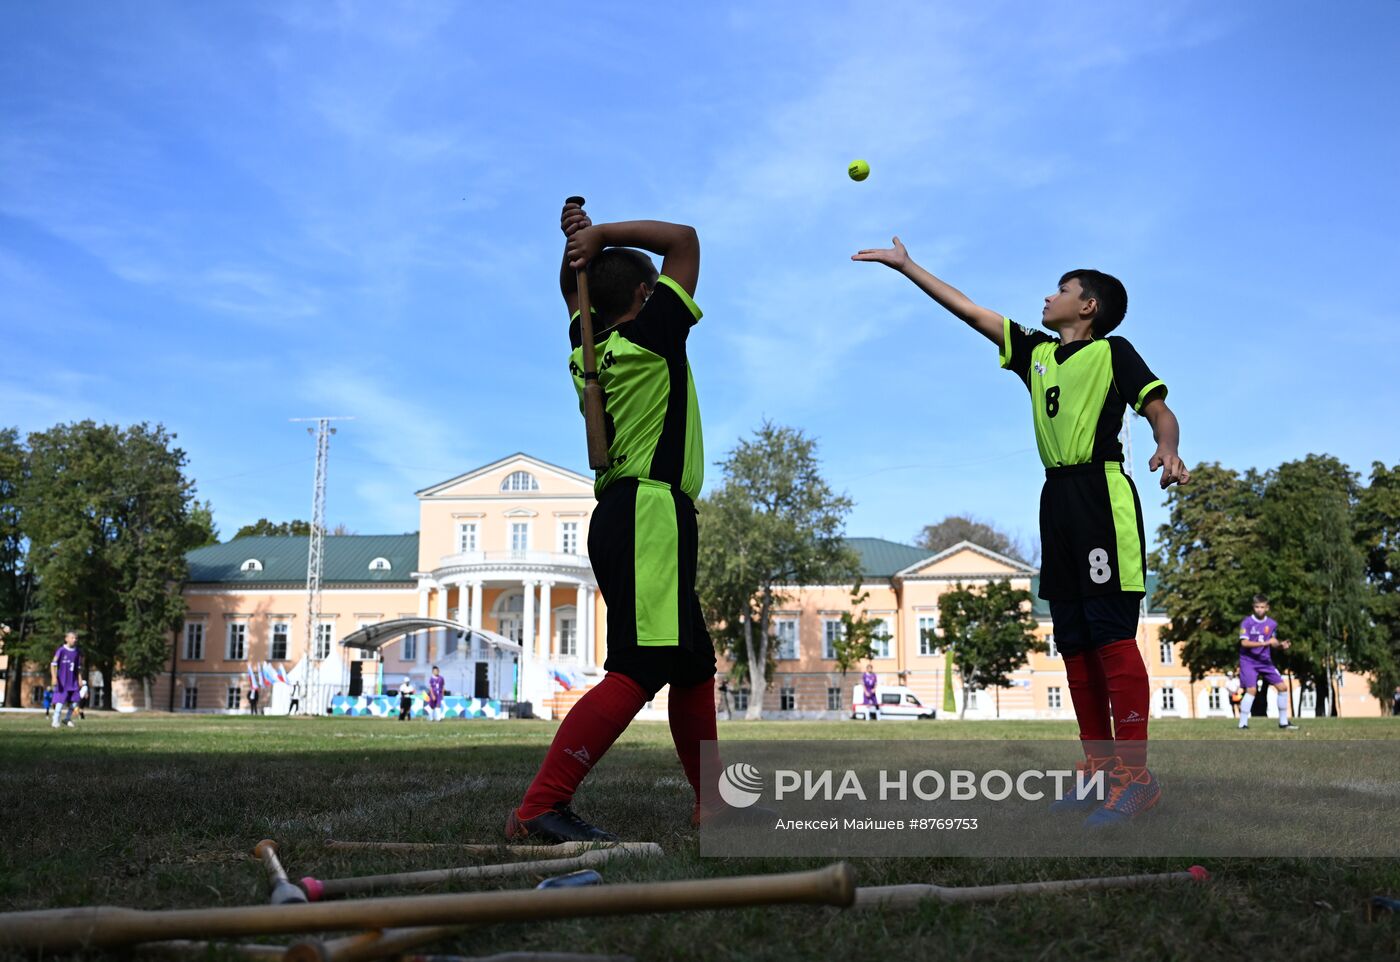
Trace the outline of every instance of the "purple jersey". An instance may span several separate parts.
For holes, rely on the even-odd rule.
[[[1268,641],[1274,639],[1277,629],[1277,622],[1271,618],[1258,619],[1252,614],[1244,619],[1240,625],[1240,640],[1247,639],[1254,642]],[[1268,647],[1247,648],[1242,645],[1240,649],[1240,657],[1242,661],[1249,660],[1260,666],[1272,666],[1272,649]]]
[[[445,685],[445,678],[439,675],[430,678],[428,684],[428,702],[430,706],[435,708],[440,706],[442,702]]]
[[[862,684],[864,688],[864,704],[869,705],[875,705],[877,702],[876,695],[877,675],[872,672],[865,672],[862,676]]]
[[[76,646],[70,649],[65,645],[60,645],[55,652],[50,666],[57,668],[57,690],[64,692],[77,692],[81,687],[80,671],[82,657],[80,648]]]

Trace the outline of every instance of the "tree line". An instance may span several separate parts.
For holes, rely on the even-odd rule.
[[[1195,678],[1234,667],[1238,661],[1238,625],[1255,593],[1268,595],[1281,637],[1291,640],[1291,649],[1274,651],[1274,662],[1316,691],[1318,714],[1336,714],[1336,675],[1341,668],[1372,675],[1372,694],[1385,701],[1400,682],[1400,467],[1374,463],[1367,483],[1334,456],[1311,455],[1264,472],[1251,469],[1241,473],[1214,463],[1194,469],[1191,485],[1171,489],[1169,522],[1160,528],[1155,560],[1160,598],[1170,620],[1161,638],[1183,644],[1183,660]]]
[[[20,704],[25,665],[36,665],[44,675],[54,650],[65,631],[77,630],[89,670],[100,670],[105,684],[97,693],[100,707],[111,707],[111,680],[117,673],[142,682],[150,708],[150,681],[169,665],[171,634],[181,622],[185,608],[181,588],[187,574],[186,551],[217,540],[210,504],[195,500],[195,485],[185,474],[187,456],[162,425],[141,424],[125,427],[82,421],[22,436],[15,428],[0,429],[0,626],[0,651],[8,656],[7,705]]]

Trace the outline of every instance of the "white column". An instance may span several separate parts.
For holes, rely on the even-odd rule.
[[[596,664],[596,627],[595,622],[596,590],[589,585],[586,590],[585,613],[584,617],[586,621],[586,640],[589,663]]]
[[[541,659],[548,661],[553,657],[551,630],[551,595],[552,581],[541,581],[540,590],[540,625],[539,632]]]
[[[418,591],[418,617],[427,617],[429,613],[429,589],[427,585],[420,584]]]
[[[575,643],[581,665],[585,668],[591,667],[593,660],[591,647],[587,640],[585,607],[587,602],[586,586],[580,582],[576,590],[575,615]]]
[[[522,651],[522,663],[532,659],[534,640],[535,608],[535,581],[523,581],[524,596],[523,600],[522,635],[521,641]]]
[[[470,622],[471,628],[482,629],[482,613],[484,589],[484,583],[476,580],[472,585],[472,601]]]
[[[448,599],[448,587],[444,584],[440,584],[437,588],[437,611],[436,618],[443,621],[447,621],[449,616]],[[442,658],[442,646],[434,645],[434,650],[429,653],[429,661],[435,661]],[[441,629],[435,629],[428,634],[430,639],[438,637],[442,633]]]

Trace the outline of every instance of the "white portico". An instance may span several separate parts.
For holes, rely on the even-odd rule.
[[[600,671],[599,597],[586,552],[588,522],[594,501],[591,479],[520,453],[417,492],[420,503],[420,558],[417,572],[418,614],[497,633],[521,644],[518,701],[530,701],[537,711],[554,690],[552,668],[595,675]],[[441,651],[429,652],[431,640],[419,658],[442,657]]]

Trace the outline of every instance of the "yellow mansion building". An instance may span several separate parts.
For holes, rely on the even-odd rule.
[[[191,551],[186,619],[174,642],[170,670],[154,685],[155,707],[200,712],[247,711],[248,665],[281,667],[288,681],[264,689],[263,708],[284,712],[294,696],[301,711],[324,712],[338,694],[395,690],[405,677],[421,690],[433,664],[446,676],[449,694],[503,703],[529,702],[536,715],[559,717],[601,674],[606,648],[606,610],[585,554],[593,500],[591,477],[517,453],[417,492],[420,526],[416,535],[326,536],[319,618],[308,628],[305,537],[251,537]],[[848,541],[861,558],[864,611],[887,625],[873,664],[882,684],[905,684],[943,719],[945,657],[926,629],[937,626],[940,595],[954,585],[1003,579],[1034,592],[1036,569],[966,541],[939,553],[880,539],[853,537]],[[840,615],[851,608],[852,585],[794,585],[773,618],[779,656],[764,702],[765,715],[775,718],[846,718],[858,672],[843,676],[835,666],[830,645],[841,630]],[[1037,601],[1038,632],[1051,643],[1048,653],[1034,653],[1007,688],[975,692],[965,706],[958,678],[953,678],[957,712],[976,719],[1073,719],[1062,662],[1054,649],[1048,606]],[[1198,718],[1231,716],[1224,676],[1192,682],[1175,646],[1158,641],[1166,614],[1150,606],[1140,624],[1138,639],[1151,675],[1153,715]],[[344,647],[341,640],[369,624],[417,615],[476,630],[464,633],[439,628],[406,635],[374,653]],[[1362,677],[1348,674],[1341,680],[1339,713],[1346,716],[1381,714]],[[119,682],[114,695],[119,708],[141,704],[136,687]],[[738,714],[748,694],[743,685],[731,684],[730,705]],[[664,689],[647,713],[664,718]],[[1309,717],[1313,709],[1305,695],[1297,714]]]

